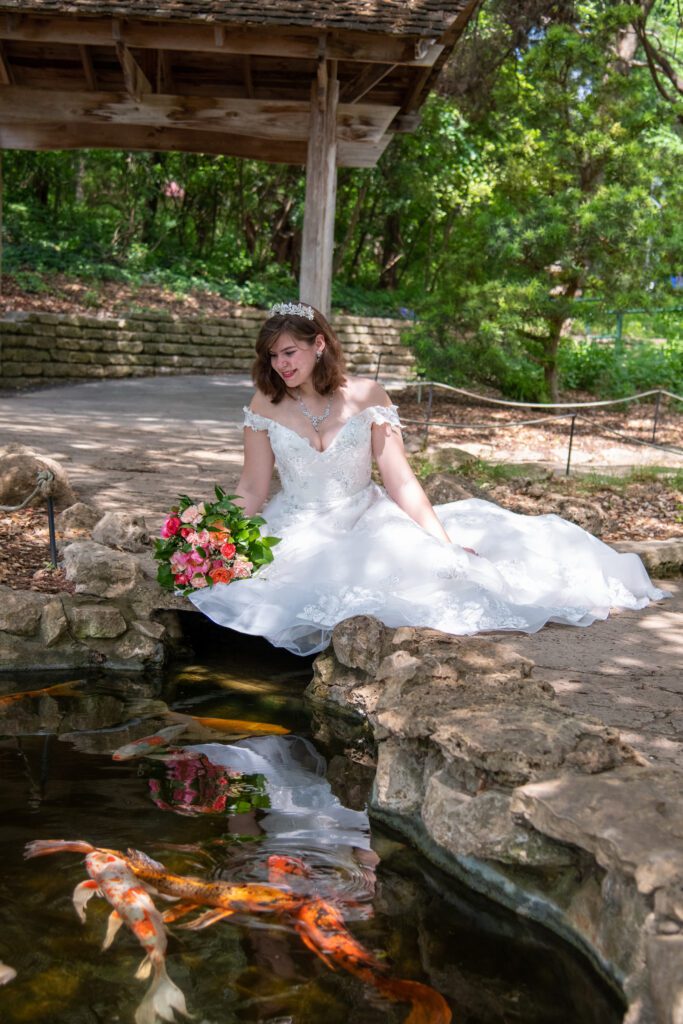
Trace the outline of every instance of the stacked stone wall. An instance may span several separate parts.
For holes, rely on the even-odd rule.
[[[0,377],[5,387],[18,387],[55,380],[118,378],[148,376],[158,374],[212,374],[249,372],[253,360],[254,343],[265,314],[260,310],[240,308],[223,318],[182,318],[162,312],[141,313],[118,319],[89,316],[30,312],[9,314],[0,321]],[[352,373],[374,375],[378,367],[382,377],[406,378],[413,374],[414,358],[404,342],[411,325],[391,319],[339,316],[334,321]]]

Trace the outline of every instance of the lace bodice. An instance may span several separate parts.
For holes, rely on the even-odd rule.
[[[254,430],[267,431],[282,484],[284,496],[288,503],[302,507],[332,503],[349,497],[364,489],[370,483],[372,463],[371,432],[373,424],[387,423],[396,428],[401,427],[396,406],[371,406],[349,418],[342,426],[328,447],[322,452],[316,450],[307,439],[292,429],[267,417],[263,417],[245,408],[244,425]]]

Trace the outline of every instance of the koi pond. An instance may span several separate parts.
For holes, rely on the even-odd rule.
[[[369,1024],[407,1021],[422,1024],[472,1024],[618,1024],[624,1011],[616,996],[573,951],[536,926],[463,889],[390,834],[369,825],[365,809],[372,771],[336,750],[316,749],[302,692],[310,678],[310,663],[226,632],[211,635],[211,657],[177,662],[154,678],[122,674],[5,678],[0,681],[1,848],[0,961],[17,972],[0,990],[0,1020],[5,1024],[152,1024],[157,1019],[182,1020],[182,1000],[193,1021],[209,1024],[258,1021],[270,1024]],[[85,848],[24,860],[25,845],[38,840],[75,840],[124,855],[122,877],[136,886],[123,895],[142,914],[149,933],[134,929],[92,854],[86,867]],[[129,848],[160,862],[150,869],[169,899],[143,891],[144,876],[130,873]],[[170,979],[169,1002],[161,1000],[160,971]],[[80,921],[71,896],[78,885],[85,924]],[[101,947],[111,936],[123,916],[123,925],[107,949]],[[135,974],[147,952],[150,970]]]

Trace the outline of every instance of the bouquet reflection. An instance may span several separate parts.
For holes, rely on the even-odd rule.
[[[161,809],[188,816],[207,814],[241,814],[257,809],[266,809],[270,807],[270,801],[266,791],[266,777],[260,774],[245,774],[232,768],[212,763],[205,754],[185,748],[147,762],[146,769],[150,793],[155,804]]]

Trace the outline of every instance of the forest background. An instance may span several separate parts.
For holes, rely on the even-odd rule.
[[[414,134],[397,136],[374,169],[339,169],[332,308],[360,314],[402,316],[416,321],[409,334],[421,368],[430,377],[454,384],[481,384],[522,400],[555,399],[566,389],[616,396],[655,386],[683,393],[683,20],[679,0],[642,0],[638,4],[529,0],[485,0],[446,68]],[[53,293],[74,279],[87,285],[84,301],[96,310],[102,285],[112,281],[133,290],[153,283],[174,294],[209,294],[263,307],[297,295],[305,182],[303,168],[216,156],[106,150],[38,153],[7,151],[2,155],[4,187],[3,273],[26,293]],[[626,343],[601,340],[622,332]]]

